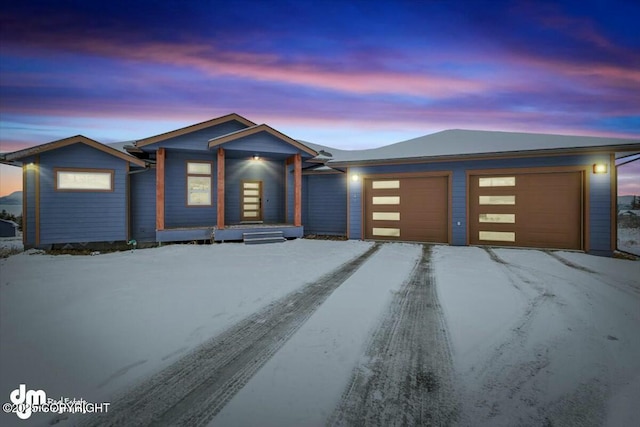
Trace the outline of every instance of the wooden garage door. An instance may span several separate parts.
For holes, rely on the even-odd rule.
[[[470,177],[469,224],[469,244],[489,244],[544,248],[573,249],[582,249],[583,224],[582,191],[582,172],[554,172],[548,173],[500,174]]]
[[[365,179],[364,183],[365,189],[365,238],[370,239],[448,243],[448,176],[432,176],[427,177]]]

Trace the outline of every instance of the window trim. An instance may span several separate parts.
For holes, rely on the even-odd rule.
[[[185,160],[185,204],[187,208],[208,208],[213,206],[213,161],[199,160]],[[194,204],[190,203],[189,181],[189,177],[209,178],[209,204]],[[210,167],[210,174],[189,173],[189,163],[208,164]]]
[[[57,192],[69,192],[92,193],[109,193],[115,191],[115,169],[79,168],[57,167],[53,169],[54,181],[54,190]],[[85,173],[108,174],[110,175],[110,189],[93,189],[89,188],[85,189],[79,188],[60,188],[59,172],[76,173]]]

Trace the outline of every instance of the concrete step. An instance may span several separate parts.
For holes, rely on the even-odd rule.
[[[272,243],[283,242],[287,239],[285,239],[282,231],[266,231],[264,232],[251,232],[243,233],[243,240],[245,244],[253,244]]]

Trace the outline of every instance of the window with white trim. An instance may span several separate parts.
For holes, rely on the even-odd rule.
[[[113,191],[114,170],[90,169],[55,169],[55,189],[58,191],[101,191],[108,192]]]
[[[187,162],[187,206],[212,206],[212,162],[197,162]]]

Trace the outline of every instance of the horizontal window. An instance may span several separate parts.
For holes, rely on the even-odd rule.
[[[386,220],[399,221],[400,219],[400,213],[398,212],[373,212],[372,217],[373,220]]]
[[[479,196],[479,205],[515,205],[515,195],[492,195],[488,196]]]
[[[259,197],[244,197],[243,200],[244,203],[259,203]]]
[[[55,176],[56,180],[55,186],[56,190],[79,191],[113,191],[113,182],[114,172],[111,170],[99,170],[94,171],[86,170],[56,170]]]
[[[211,175],[212,167],[211,163],[205,162],[187,162],[187,173],[191,175],[191,174],[196,175]]]
[[[509,232],[487,231],[479,231],[479,240],[490,241],[513,242],[515,242],[515,236],[516,236],[515,232]]]
[[[400,202],[400,197],[398,196],[375,196],[377,197],[372,197],[372,203],[375,205],[398,205]]]
[[[211,199],[211,177],[205,176],[188,176],[187,182],[188,196],[188,205],[193,206],[208,206],[212,204]]]
[[[243,194],[246,196],[259,196],[259,190],[244,190]]]
[[[259,205],[257,204],[244,204],[243,207],[244,210],[257,210],[259,209]]]
[[[244,211],[243,214],[244,217],[258,217],[258,212],[256,211]]]
[[[398,228],[373,228],[371,233],[375,236],[390,237],[400,237],[400,229]]]
[[[384,181],[373,181],[372,184],[372,188],[375,189],[396,189],[400,188],[400,184],[399,180],[386,180]]]
[[[479,178],[479,187],[493,187],[516,186],[516,179],[513,175],[512,177],[483,177]]]
[[[479,214],[479,223],[515,223],[515,214],[507,214],[489,213],[484,214]]]
[[[258,183],[244,183],[243,185],[245,189],[258,189],[260,188],[260,184]]]

